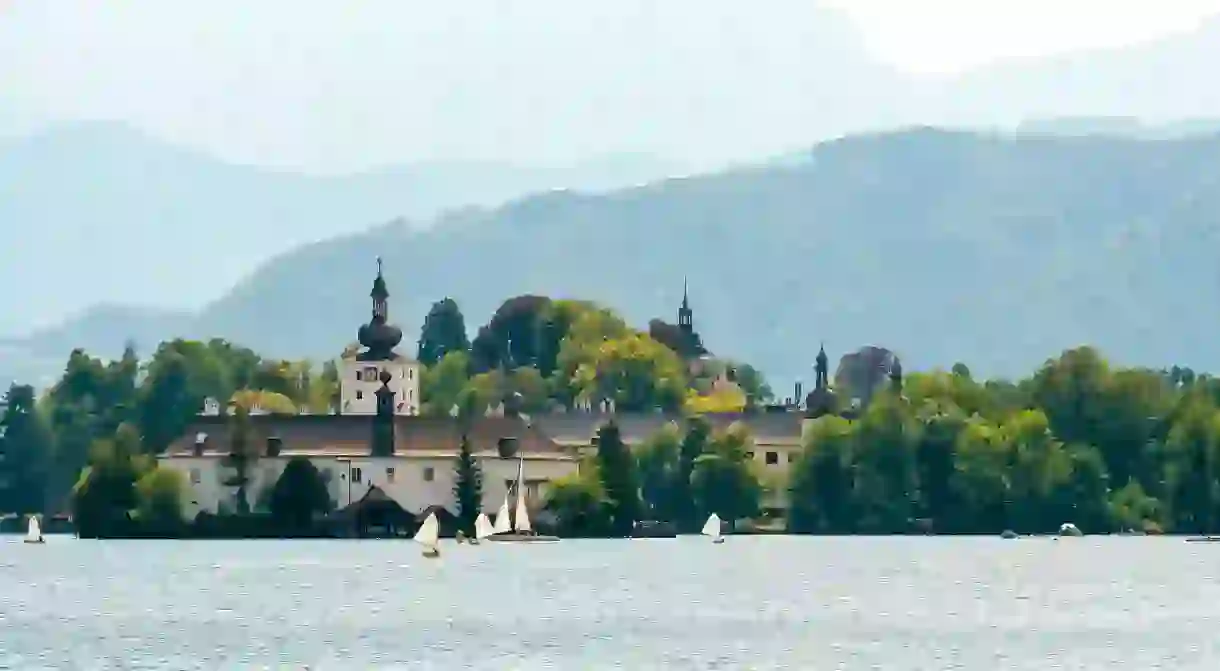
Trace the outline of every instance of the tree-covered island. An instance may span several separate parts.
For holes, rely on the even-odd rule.
[[[812,390],[780,400],[755,368],[711,354],[694,328],[692,307],[684,298],[675,323],[654,319],[644,330],[631,326],[610,309],[589,302],[522,295],[505,301],[471,339],[461,309],[451,298],[436,302],[427,316],[414,353],[421,367],[419,408],[390,429],[389,453],[419,426],[444,427],[443,458],[454,486],[436,501],[467,534],[480,507],[486,511],[486,488],[506,486],[484,471],[477,454],[497,449],[495,429],[509,416],[579,466],[529,493],[542,521],[565,535],[625,536],[639,520],[664,520],[692,532],[711,511],[741,526],[826,534],[1051,532],[1068,520],[1090,533],[1130,530],[1189,533],[1212,530],[1220,491],[1220,380],[1177,366],[1164,370],[1116,367],[1089,346],[1065,351],[1022,380],[977,380],[962,362],[947,369],[905,373],[896,355],[870,347],[845,355],[832,373],[825,351],[818,353]],[[371,483],[352,500],[336,500],[334,485],[290,434],[264,429],[285,418],[310,418],[298,426],[359,425],[368,452],[377,450],[372,418],[343,416],[337,363],[272,360],[224,339],[164,341],[143,361],[133,347],[112,361],[73,350],[57,383],[39,395],[31,386],[11,385],[0,415],[0,512],[71,516],[81,535],[105,535],[112,527],[172,536],[225,519],[243,529],[272,528],[271,535],[310,535],[374,489]],[[165,462],[205,419],[217,428],[224,499],[215,511],[193,511],[200,484]],[[218,417],[199,418],[210,400],[218,402]],[[397,521],[396,533],[407,533],[414,518]],[[273,481],[260,476],[269,464],[276,464]]]

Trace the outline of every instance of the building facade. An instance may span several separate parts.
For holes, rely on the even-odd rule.
[[[421,364],[394,351],[402,339],[402,331],[388,322],[388,295],[379,259],[372,291],[372,318],[357,330],[362,349],[343,360],[340,369],[340,413],[328,415],[285,415],[254,413],[247,418],[245,442],[258,447],[246,489],[249,509],[259,509],[291,458],[306,458],[322,473],[335,508],[343,510],[376,489],[407,513],[418,514],[437,505],[455,514],[454,489],[457,457],[463,436],[468,439],[482,474],[484,511],[496,512],[522,467],[526,505],[539,506],[550,482],[578,471],[578,458],[518,416],[477,417],[472,419],[430,418],[419,416]],[[234,443],[232,419],[215,408],[207,408],[159,458],[159,466],[181,472],[189,484],[184,504],[187,514],[227,512],[238,508],[236,488],[226,484],[235,474],[227,459]]]
[[[381,372],[387,372],[391,376],[387,385],[395,395],[394,415],[417,416],[420,410],[420,380],[422,368],[418,361],[398,353],[395,349],[402,340],[402,330],[388,322],[388,302],[389,294],[382,272],[382,264],[378,259],[377,272],[370,295],[372,302],[372,314],[369,322],[358,329],[358,340],[363,348],[339,361],[340,413],[346,415],[375,415],[377,408],[376,391],[382,387]]]
[[[375,457],[370,450],[370,419],[356,416],[295,416],[259,415],[250,417],[247,440],[264,448],[251,468],[248,506],[258,510],[290,459],[306,458],[319,470],[326,482],[334,509],[342,509],[360,500],[375,486],[406,511],[415,514],[437,505],[456,513],[453,495],[456,460],[462,432],[457,420],[447,418],[395,417],[393,454]],[[578,457],[518,418],[485,417],[465,426],[482,477],[483,511],[494,514],[509,491],[523,462],[526,504],[536,509],[544,501],[549,483],[578,471]],[[236,508],[235,489],[225,483],[235,472],[226,462],[232,438],[227,417],[199,417],[190,430],[159,457],[161,467],[181,471],[189,485],[185,507],[187,514],[230,512]],[[501,445],[508,440],[515,446],[509,456],[501,456]]]

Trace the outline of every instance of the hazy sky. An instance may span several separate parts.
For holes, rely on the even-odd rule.
[[[821,128],[851,130],[888,123],[885,101],[869,101],[896,68],[909,73],[951,73],[999,59],[1031,57],[1081,48],[1121,45],[1191,28],[1200,18],[1220,11],[1220,0],[1025,0],[1019,3],[971,0],[822,0],[843,13],[832,16],[808,0],[489,0],[458,2],[391,0],[192,0],[0,0],[0,133],[12,134],[49,121],[86,119],[123,120],[157,135],[240,161],[324,171],[356,169],[383,162],[471,158],[559,161],[612,152],[643,151],[707,163],[782,151],[810,142],[810,118]],[[861,108],[880,111],[861,119]]]
[[[877,57],[913,73],[940,74],[958,72],[1000,60],[1037,57],[1083,49],[1117,47],[1195,28],[1201,19],[1220,13],[1220,0],[1023,0],[1017,3],[992,0],[823,0],[824,5],[836,8],[850,16],[862,33],[868,49]]]

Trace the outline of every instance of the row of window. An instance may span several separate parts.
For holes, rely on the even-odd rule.
[[[357,371],[357,380],[367,382],[378,382],[380,371],[376,366],[367,366]],[[414,367],[407,367],[402,371],[401,375],[404,379],[413,380]]]
[[[764,457],[765,464],[770,465],[776,465],[780,463],[780,456],[778,452],[772,451],[766,451]],[[787,463],[793,463],[796,457],[795,453],[789,452],[786,459]],[[755,455],[754,452],[747,452],[747,458],[753,460]]]
[[[353,467],[351,470],[351,480],[353,484],[358,484],[363,482],[363,473],[361,467]],[[432,467],[424,467],[422,473],[424,482],[432,482],[435,478],[435,469]],[[391,483],[395,482],[396,472],[394,467],[386,467],[385,472],[386,482]]]
[[[352,483],[363,483],[363,473],[361,467],[353,467],[351,470]],[[197,468],[191,468],[189,472],[190,482],[197,485],[201,483],[201,471]],[[432,482],[435,478],[435,469],[432,467],[424,467],[422,473],[424,482]],[[385,471],[386,481],[391,483],[395,481],[396,472],[394,467],[386,467]],[[269,479],[274,474],[269,469],[266,474]]]
[[[527,498],[537,499],[540,491],[538,482],[527,482],[525,486]],[[360,485],[363,481],[363,474],[362,467],[351,467],[351,483]],[[423,467],[422,474],[424,482],[432,482],[435,478],[435,467]],[[189,475],[191,484],[198,485],[201,481],[201,471],[197,468],[190,468]],[[395,482],[396,472],[395,467],[385,467],[386,482],[391,483]],[[505,490],[511,490],[515,485],[515,480],[505,480]],[[269,479],[273,474],[272,470],[267,470],[266,475]],[[777,463],[769,461],[767,463]]]
[[[407,402],[409,403],[413,402],[413,390],[408,388],[407,393]],[[357,400],[363,400],[364,396],[362,390],[357,390],[355,395]]]

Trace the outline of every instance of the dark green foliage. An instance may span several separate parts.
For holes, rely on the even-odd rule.
[[[301,457],[292,457],[287,463],[283,471],[273,486],[268,501],[268,507],[275,522],[284,528],[301,530],[306,529],[312,524],[316,517],[330,512],[334,505],[327,488],[327,484],[320,471],[308,459]]]
[[[480,512],[482,501],[482,475],[480,466],[474,456],[468,436],[462,435],[459,453],[455,461],[455,480],[453,492],[457,507],[457,517],[460,529],[469,534],[473,534],[475,520]]]
[[[423,323],[418,344],[417,359],[426,366],[433,366],[446,355],[452,352],[464,352],[470,349],[464,317],[457,303],[451,298],[447,297],[433,304]]]
[[[609,534],[609,523],[607,513],[609,502],[595,464],[585,464],[578,474],[560,479],[553,483],[549,489],[545,506],[547,510],[555,515],[557,519],[558,532],[565,537],[601,537]]]
[[[537,366],[541,360],[549,358],[552,362],[556,353],[546,351],[548,345],[553,345],[545,327],[551,301],[548,297],[533,295],[521,295],[504,301],[486,325],[480,329],[472,345],[472,364],[475,372],[483,372],[505,365],[510,367],[527,366]]]
[[[607,501],[609,528],[611,535],[623,537],[630,535],[640,512],[639,490],[635,470],[635,461],[628,447],[623,443],[619,428],[612,420],[602,426],[597,433],[597,460],[598,468]]]
[[[89,463],[73,490],[72,503],[73,517],[79,533],[82,537],[91,537],[115,525],[125,523],[140,503],[137,482],[155,466],[148,457],[143,456],[138,436],[133,426],[122,425],[113,438],[96,441],[90,452]]]
[[[714,512],[732,526],[736,520],[752,518],[760,512],[762,488],[752,463],[753,440],[743,426],[737,425],[713,435],[706,453],[694,459],[691,487],[699,517],[705,517]]]
[[[31,513],[42,512],[46,503],[45,498],[53,453],[53,438],[49,427],[37,406],[33,390],[30,386],[12,385],[4,396],[5,409],[0,418],[0,512]]]
[[[674,482],[674,507],[679,529],[685,532],[691,532],[700,528],[701,522],[691,485],[695,462],[705,451],[711,435],[711,428],[707,421],[698,417],[693,417],[687,420],[684,434],[680,444],[677,476]]]

